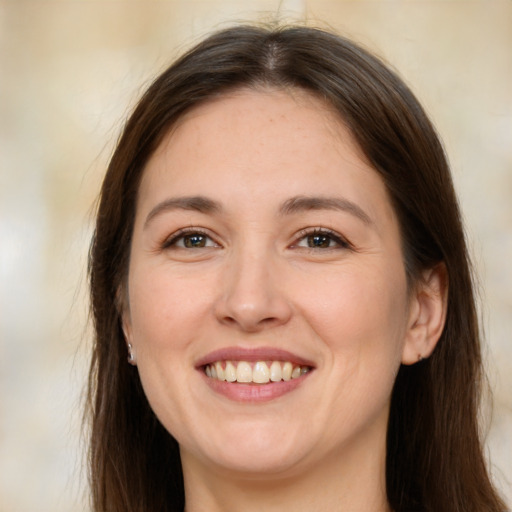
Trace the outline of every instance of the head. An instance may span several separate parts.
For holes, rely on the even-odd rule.
[[[312,126],[325,119],[326,133],[341,132],[349,152],[369,176],[369,187],[375,186],[396,230],[397,266],[396,273],[404,291],[406,314],[411,314],[411,297],[426,296],[432,288],[440,299],[438,319],[428,336],[419,336],[402,345],[391,380],[386,460],[386,483],[389,502],[397,511],[423,507],[427,510],[443,510],[446,496],[462,498],[469,488],[481,489],[484,470],[476,420],[481,361],[477,325],[468,258],[458,206],[444,152],[432,125],[414,96],[398,77],[374,57],[350,41],[322,31],[303,28],[270,30],[243,26],[215,34],[183,56],[151,85],[130,117],[113,156],[102,189],[90,263],[92,308],[97,335],[90,384],[93,407],[92,457],[93,489],[97,508],[113,510],[114,504],[123,510],[179,510],[184,497],[178,445],[153,414],[137,369],[126,362],[127,344],[131,339],[130,269],[135,257],[134,237],[139,235],[141,200],[159,158],[173,154],[173,145],[194,115],[215,116],[219,108],[238,109],[245,102],[265,101],[263,105],[301,105],[300,113],[310,115]],[[465,453],[473,463],[463,464],[452,453]],[[171,473],[175,488],[168,486]]]

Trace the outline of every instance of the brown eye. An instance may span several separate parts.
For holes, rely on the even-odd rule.
[[[327,248],[332,246],[330,245],[334,242],[330,236],[322,234],[316,234],[314,235],[310,235],[306,238],[308,247],[315,248]]]
[[[317,230],[303,234],[296,244],[296,247],[302,247],[312,249],[337,249],[350,248],[350,244],[346,240],[336,233],[325,230]]]
[[[176,248],[181,249],[196,249],[212,247],[218,247],[218,244],[208,235],[199,231],[180,231],[163,244],[163,248],[168,249]]]
[[[184,247],[189,248],[201,248],[206,246],[208,238],[204,235],[200,234],[192,234],[183,236],[183,243]]]

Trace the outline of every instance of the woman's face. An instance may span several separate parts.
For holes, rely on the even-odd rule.
[[[320,100],[300,91],[291,92],[243,90],[197,107],[184,116],[149,161],[140,186],[131,252],[126,305],[123,320],[128,341],[132,344],[145,393],[159,420],[179,442],[184,465],[189,463],[252,474],[284,474],[309,467],[330,457],[349,457],[384,444],[390,394],[408,337],[411,319],[398,224],[381,178],[367,163],[339,118]]]

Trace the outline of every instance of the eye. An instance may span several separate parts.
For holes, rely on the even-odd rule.
[[[174,234],[163,243],[163,248],[168,248],[193,249],[197,249],[211,247],[220,247],[208,234],[196,229],[188,229],[186,230],[181,230]]]
[[[298,242],[293,245],[296,247],[302,247],[312,249],[324,249],[347,248],[351,247],[349,243],[342,237],[338,234],[330,230],[322,229],[313,229],[315,230],[301,232]]]

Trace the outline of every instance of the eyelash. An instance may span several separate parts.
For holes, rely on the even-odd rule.
[[[348,249],[352,249],[353,247],[349,241],[337,233],[329,229],[323,228],[309,228],[300,231],[297,240],[292,247],[298,247],[298,244],[309,237],[315,236],[324,237],[328,238],[334,242],[335,242],[336,246],[328,247],[324,248],[320,247],[304,247],[305,249],[314,250],[325,250]]]
[[[314,251],[322,250],[353,249],[351,243],[337,233],[329,229],[319,228],[308,228],[300,231],[296,240],[290,247],[295,248],[301,248]],[[176,247],[179,241],[183,240],[188,236],[197,235],[208,239],[218,246],[219,245],[211,236],[208,232],[200,228],[189,227],[181,229],[164,240],[160,248],[167,249],[171,247]],[[316,236],[327,238],[335,243],[335,246],[323,247],[300,246],[299,243],[308,238]],[[178,247],[182,249],[191,249],[194,247]],[[197,247],[199,248],[212,247],[210,246]]]
[[[202,229],[198,228],[191,227],[181,229],[174,233],[169,237],[165,239],[161,246],[162,249],[167,249],[171,247],[176,247],[178,242],[183,239],[184,240],[187,236],[191,236],[196,235],[204,237],[212,241],[217,245],[218,245],[209,233]],[[188,249],[190,248],[184,247],[179,247],[182,249]]]

